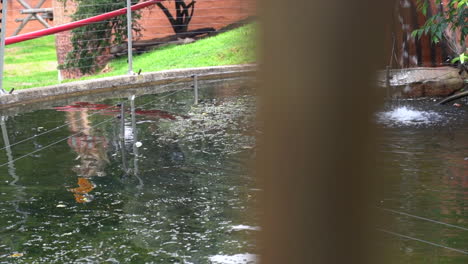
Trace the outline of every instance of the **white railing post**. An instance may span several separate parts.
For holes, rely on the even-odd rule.
[[[4,73],[4,65],[5,45],[6,32],[7,14],[7,10],[8,4],[7,0],[0,0],[0,2],[2,5],[1,14],[2,12],[1,23],[1,28],[0,55],[0,94],[6,94],[6,90],[5,92],[3,85]]]
[[[131,0],[127,0],[127,22],[128,48],[128,73],[129,75],[133,75],[134,74],[133,69],[133,58],[132,43],[133,39],[132,28],[132,19]]]

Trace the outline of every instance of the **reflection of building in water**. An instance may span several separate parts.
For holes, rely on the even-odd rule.
[[[94,189],[95,185],[91,181],[91,177],[98,176],[105,176],[104,167],[109,162],[106,151],[107,145],[107,139],[103,136],[92,135],[90,122],[88,118],[88,109],[81,109],[76,111],[70,111],[66,112],[67,121],[69,122],[70,131],[74,134],[80,133],[74,136],[73,136],[68,139],[68,144],[78,155],[77,159],[80,159],[80,164],[76,165],[73,169],[79,177],[77,182],[79,187],[70,189],[68,190],[74,193],[76,202],[81,203],[92,201],[92,195],[89,193]]]

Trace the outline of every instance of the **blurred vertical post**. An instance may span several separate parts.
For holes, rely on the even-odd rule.
[[[120,128],[120,138],[121,140],[125,140],[125,103],[122,101],[120,104],[121,109],[120,110],[120,123],[121,121]]]
[[[125,144],[125,104],[123,100],[120,104],[120,134],[119,132],[120,142],[121,151],[122,161],[122,166],[125,176],[128,172],[128,169],[126,165]]]
[[[4,89],[3,85],[4,73],[4,64],[5,46],[6,30],[7,16],[7,12],[8,4],[7,0],[1,0],[2,7],[1,12],[2,16],[1,17],[1,31],[0,52],[0,94],[5,94],[6,92]]]
[[[377,96],[376,71],[384,68],[388,58],[384,44],[385,20],[390,17],[391,1],[362,0],[358,1],[308,1],[260,0],[259,10],[260,22],[259,36],[261,45],[259,66],[262,103],[259,113],[265,133],[260,141],[257,172],[264,194],[262,198],[263,212],[261,243],[261,262],[270,264],[281,263],[345,263],[349,264],[384,263],[384,256],[378,256],[378,262],[372,262],[372,254],[378,252],[371,246],[378,244],[373,238],[374,222],[371,216],[373,207],[372,192],[377,176],[372,172],[375,161],[373,114],[382,98]]]
[[[132,45],[133,40],[132,23],[132,17],[131,4],[132,6],[131,0],[127,0],[127,33],[128,39],[127,37],[128,49],[128,73],[129,75],[133,75],[133,50]]]
[[[129,98],[131,109],[131,117],[133,145],[134,163],[134,167],[133,172],[136,177],[138,177],[138,165],[139,153],[137,144],[138,140],[138,133],[136,123],[136,114],[135,99],[135,95],[131,95]],[[142,183],[141,179],[139,177],[140,183]]]
[[[193,82],[194,82],[193,86],[194,90],[194,105],[197,105],[199,100],[198,91],[198,76],[196,75],[191,76],[193,77]]]
[[[7,117],[5,116],[0,116],[0,125],[2,133],[3,138],[4,146],[8,159],[8,169],[10,176],[14,178],[14,181],[10,182],[10,185],[16,184],[17,181],[19,181],[19,177],[16,174],[16,169],[14,164],[14,160],[8,135],[6,124]]]

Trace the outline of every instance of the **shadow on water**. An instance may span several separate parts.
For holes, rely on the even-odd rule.
[[[258,212],[255,208],[259,192],[250,173],[249,162],[255,158],[255,136],[256,132],[255,111],[256,99],[248,79],[231,79],[200,83],[202,103],[194,107],[192,90],[171,90],[153,95],[151,87],[146,89],[147,95],[138,94],[133,100],[127,98],[136,91],[129,91],[119,94],[69,99],[3,111],[5,118],[1,121],[4,143],[0,160],[0,262],[5,263],[230,263],[249,263],[255,261],[256,247],[254,237],[257,230]]]

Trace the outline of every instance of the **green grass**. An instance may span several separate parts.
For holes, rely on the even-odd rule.
[[[165,46],[143,54],[134,56],[134,72],[140,69],[144,72],[158,71],[170,69],[239,64],[255,62],[255,43],[254,39],[255,24],[250,24],[212,37],[206,38],[190,44]],[[58,79],[54,36],[49,36],[42,38],[11,45],[6,47],[4,87],[8,90],[12,88],[19,89],[57,84]],[[114,60],[109,63],[108,72],[85,77],[79,80],[92,79],[126,74],[128,69],[126,56]]]
[[[38,86],[44,86],[58,83],[57,61],[55,47],[55,36],[47,36],[45,37],[10,45],[5,48],[4,84],[5,90],[10,90],[12,88],[21,89]]]

